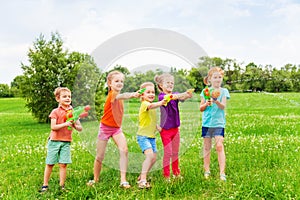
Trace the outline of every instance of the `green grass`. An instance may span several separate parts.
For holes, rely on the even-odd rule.
[[[129,152],[129,158],[128,179],[133,187],[127,190],[119,189],[118,153],[114,144],[110,140],[105,159],[105,164],[101,173],[101,182],[94,187],[87,187],[86,182],[93,177],[93,165],[95,150],[95,145],[99,122],[83,122],[84,130],[81,134],[73,133],[72,156],[73,163],[68,166],[66,185],[69,192],[61,193],[58,187],[59,171],[57,165],[54,169],[49,185],[50,189],[47,193],[41,195],[37,192],[42,183],[46,152],[46,139],[50,131],[50,125],[37,123],[24,107],[25,101],[17,98],[9,99],[0,99],[0,199],[158,199],[300,199],[299,167],[300,149],[300,99],[300,93],[273,94],[263,93],[244,94],[232,93],[227,109],[227,122],[225,140],[227,183],[220,182],[218,178],[218,166],[216,153],[212,152],[211,165],[212,178],[208,180],[203,178],[202,141],[200,131],[201,115],[199,109],[199,99],[197,94],[192,100],[181,104],[181,143],[180,166],[184,177],[183,181],[174,180],[169,185],[163,181],[161,169],[162,145],[158,134],[157,141],[159,150],[158,155],[158,160],[149,176],[152,186],[151,190],[139,190],[135,183],[143,158],[135,139],[135,135],[137,128],[137,111],[139,106],[138,102],[125,103],[126,112],[123,125],[123,129],[127,137]]]

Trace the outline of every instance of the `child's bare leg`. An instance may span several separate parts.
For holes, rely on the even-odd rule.
[[[225,174],[225,160],[226,160],[224,147],[223,143],[224,139],[222,136],[217,136],[215,137],[216,143],[216,149],[218,156],[219,167],[220,171],[220,175]]]
[[[154,154],[152,149],[148,149],[144,151],[144,153],[146,157],[146,158],[143,163],[142,166],[142,171],[140,176],[140,180],[142,181],[146,181],[147,179],[147,174],[155,162],[156,160],[156,154],[155,152]]]
[[[44,175],[44,181],[43,186],[48,186],[48,181],[49,183],[50,176],[52,172],[52,170],[54,166],[55,165],[49,165],[47,164],[45,168]]]
[[[204,145],[203,152],[204,164],[204,168],[205,172],[209,172],[210,170],[210,154],[211,150],[212,140],[211,138],[204,138]]]
[[[113,136],[114,141],[118,147],[120,155],[120,167],[121,183],[126,182],[127,182],[126,177],[127,168],[128,162],[128,149],[126,139],[123,133],[118,134]]]
[[[66,178],[67,168],[67,164],[59,164],[60,172],[59,170],[60,176],[60,184],[59,182],[60,186],[64,186]]]
[[[94,163],[94,181],[97,182],[99,181],[99,178],[102,166],[102,162],[104,159],[105,152],[107,144],[108,141],[103,140],[99,140],[98,138],[97,145],[97,150],[96,157]]]

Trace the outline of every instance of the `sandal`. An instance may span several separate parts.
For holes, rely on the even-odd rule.
[[[138,187],[141,189],[145,189],[146,188],[147,189],[151,187],[150,183],[145,180],[140,180],[138,183]]]
[[[126,189],[130,188],[132,186],[128,183],[130,182],[125,181],[125,182],[120,183],[120,187]]]
[[[94,186],[96,182],[93,180],[89,180],[87,184],[87,186]]]
[[[204,176],[206,180],[207,179],[210,177],[210,171],[206,171],[208,172],[204,172]]]
[[[226,175],[225,174],[221,174],[220,176],[220,180],[225,181],[226,181]]]
[[[44,184],[39,191],[41,193],[43,193],[47,191],[48,190],[48,186],[44,186]]]

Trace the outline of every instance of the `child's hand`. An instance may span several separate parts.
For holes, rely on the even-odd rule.
[[[141,94],[138,92],[133,92],[132,94],[132,98],[138,98],[143,94]]]
[[[163,98],[160,102],[162,103],[160,104],[166,106],[168,102],[168,100],[164,98],[164,100]]]
[[[186,93],[186,97],[189,98],[191,98],[193,96],[192,92],[187,91]]]
[[[64,125],[68,127],[73,127],[73,120],[72,120],[65,122]]]
[[[212,101],[211,100],[207,100],[206,103],[207,106],[211,106],[212,105]]]
[[[156,128],[158,132],[161,132],[162,130],[162,128],[158,125],[156,125]]]

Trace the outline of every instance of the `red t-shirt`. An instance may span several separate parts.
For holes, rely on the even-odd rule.
[[[66,141],[71,142],[72,140],[72,130],[68,130],[68,127],[64,127],[58,130],[51,130],[50,136],[50,140],[59,141]],[[56,119],[56,123],[59,124],[60,124],[64,123],[66,119],[66,115],[69,110],[72,110],[72,106],[71,106],[66,110],[60,106],[57,108],[52,110],[52,111],[49,116],[52,119]]]

